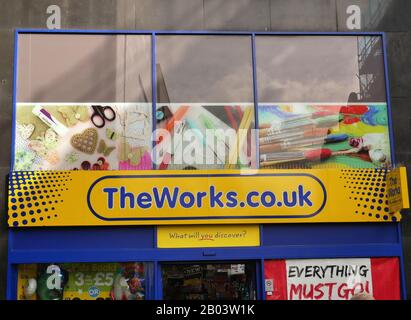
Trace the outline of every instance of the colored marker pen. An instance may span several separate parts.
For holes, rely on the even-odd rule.
[[[58,135],[63,136],[67,133],[68,129],[45,109],[40,106],[41,105],[37,105],[33,108],[32,113],[38,117],[47,125],[55,131]]]

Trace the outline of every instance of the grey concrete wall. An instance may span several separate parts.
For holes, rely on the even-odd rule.
[[[0,298],[5,298],[7,246],[6,210],[5,197],[5,179],[9,169],[11,133],[14,28],[46,28],[47,6],[58,5],[61,9],[61,28],[66,29],[121,29],[224,30],[283,31],[347,31],[347,7],[352,4],[357,5],[362,9],[361,30],[383,31],[387,32],[389,69],[395,138],[396,158],[411,170],[411,154],[410,133],[411,121],[411,1],[405,0],[177,0],[0,0],[0,147],[0,185],[2,189],[0,195],[0,207],[3,211],[0,222]],[[406,270],[411,270],[411,219],[407,216],[402,223],[404,234],[403,240],[406,259]],[[411,273],[407,272],[408,292],[411,292]]]

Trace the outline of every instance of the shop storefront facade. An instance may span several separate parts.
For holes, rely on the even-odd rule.
[[[315,33],[63,31],[20,30],[16,32],[13,155],[9,186],[9,258],[8,299],[268,299],[337,299],[348,300],[361,293],[377,299],[406,299],[399,210],[408,206],[408,192],[403,169],[395,169],[384,33]],[[189,139],[177,142],[177,134],[194,128],[193,141],[211,151],[197,154]],[[213,133],[211,145],[204,131],[219,129],[234,133],[234,150],[220,133]],[[163,136],[151,140],[151,132],[163,128]],[[169,138],[173,149],[162,148]]]

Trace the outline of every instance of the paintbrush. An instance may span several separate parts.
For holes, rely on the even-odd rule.
[[[296,129],[288,132],[284,132],[277,134],[260,138],[259,141],[260,145],[269,144],[274,142],[277,141],[282,142],[280,141],[288,140],[288,141],[301,139],[313,137],[324,137],[328,134],[328,129],[324,128],[311,128],[313,129],[303,130]]]
[[[266,144],[260,145],[260,153],[267,153],[285,150],[292,148],[298,148],[317,145],[320,144],[324,144],[340,142],[344,141],[348,139],[348,135],[344,134],[333,134],[320,137],[312,137],[301,139],[296,138],[286,139],[272,143],[268,143]]]
[[[287,152],[273,153],[260,155],[260,166],[268,166],[287,162],[302,161],[302,160],[309,161],[322,161],[328,159],[333,156],[350,154],[358,152],[358,149],[352,149],[334,152],[329,149],[324,148],[322,149],[316,149],[304,151],[297,151]]]
[[[252,119],[252,107],[246,107],[244,114],[239,126],[239,130],[237,132],[236,142],[234,146],[234,148],[230,149],[229,156],[229,163],[225,165],[225,169],[231,169],[235,168],[237,162],[239,151],[244,142],[247,137],[248,128],[250,127]]]

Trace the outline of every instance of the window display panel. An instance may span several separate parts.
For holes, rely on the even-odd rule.
[[[133,300],[143,300],[148,298],[148,293],[150,290],[150,284],[146,278],[152,273],[152,265],[140,262],[126,262],[124,263],[74,263],[52,264],[24,264],[18,266],[18,299],[21,300]]]
[[[254,108],[251,41],[250,36],[195,36],[183,35],[175,36],[165,35],[156,37],[157,104],[156,121],[158,131],[156,149],[156,164],[158,169],[229,169],[256,166],[254,137],[251,129],[254,128]]]
[[[170,300],[256,300],[256,267],[255,263],[249,262],[234,262],[232,263],[203,263],[181,264],[165,264],[161,266],[162,270],[163,286],[163,299]]]
[[[259,102],[258,109],[260,167],[265,168],[346,167],[369,168],[390,166],[391,156],[382,45],[380,36],[257,36],[256,41],[256,59]]]
[[[152,113],[151,92],[151,37],[146,35],[38,34],[19,34],[19,46],[15,120],[14,159],[14,170],[143,170],[152,169],[151,152]]]
[[[265,290],[265,296],[267,300],[397,300],[401,299],[400,288],[399,258],[393,258],[356,258],[334,259],[301,259],[279,260],[266,260],[264,264]]]

